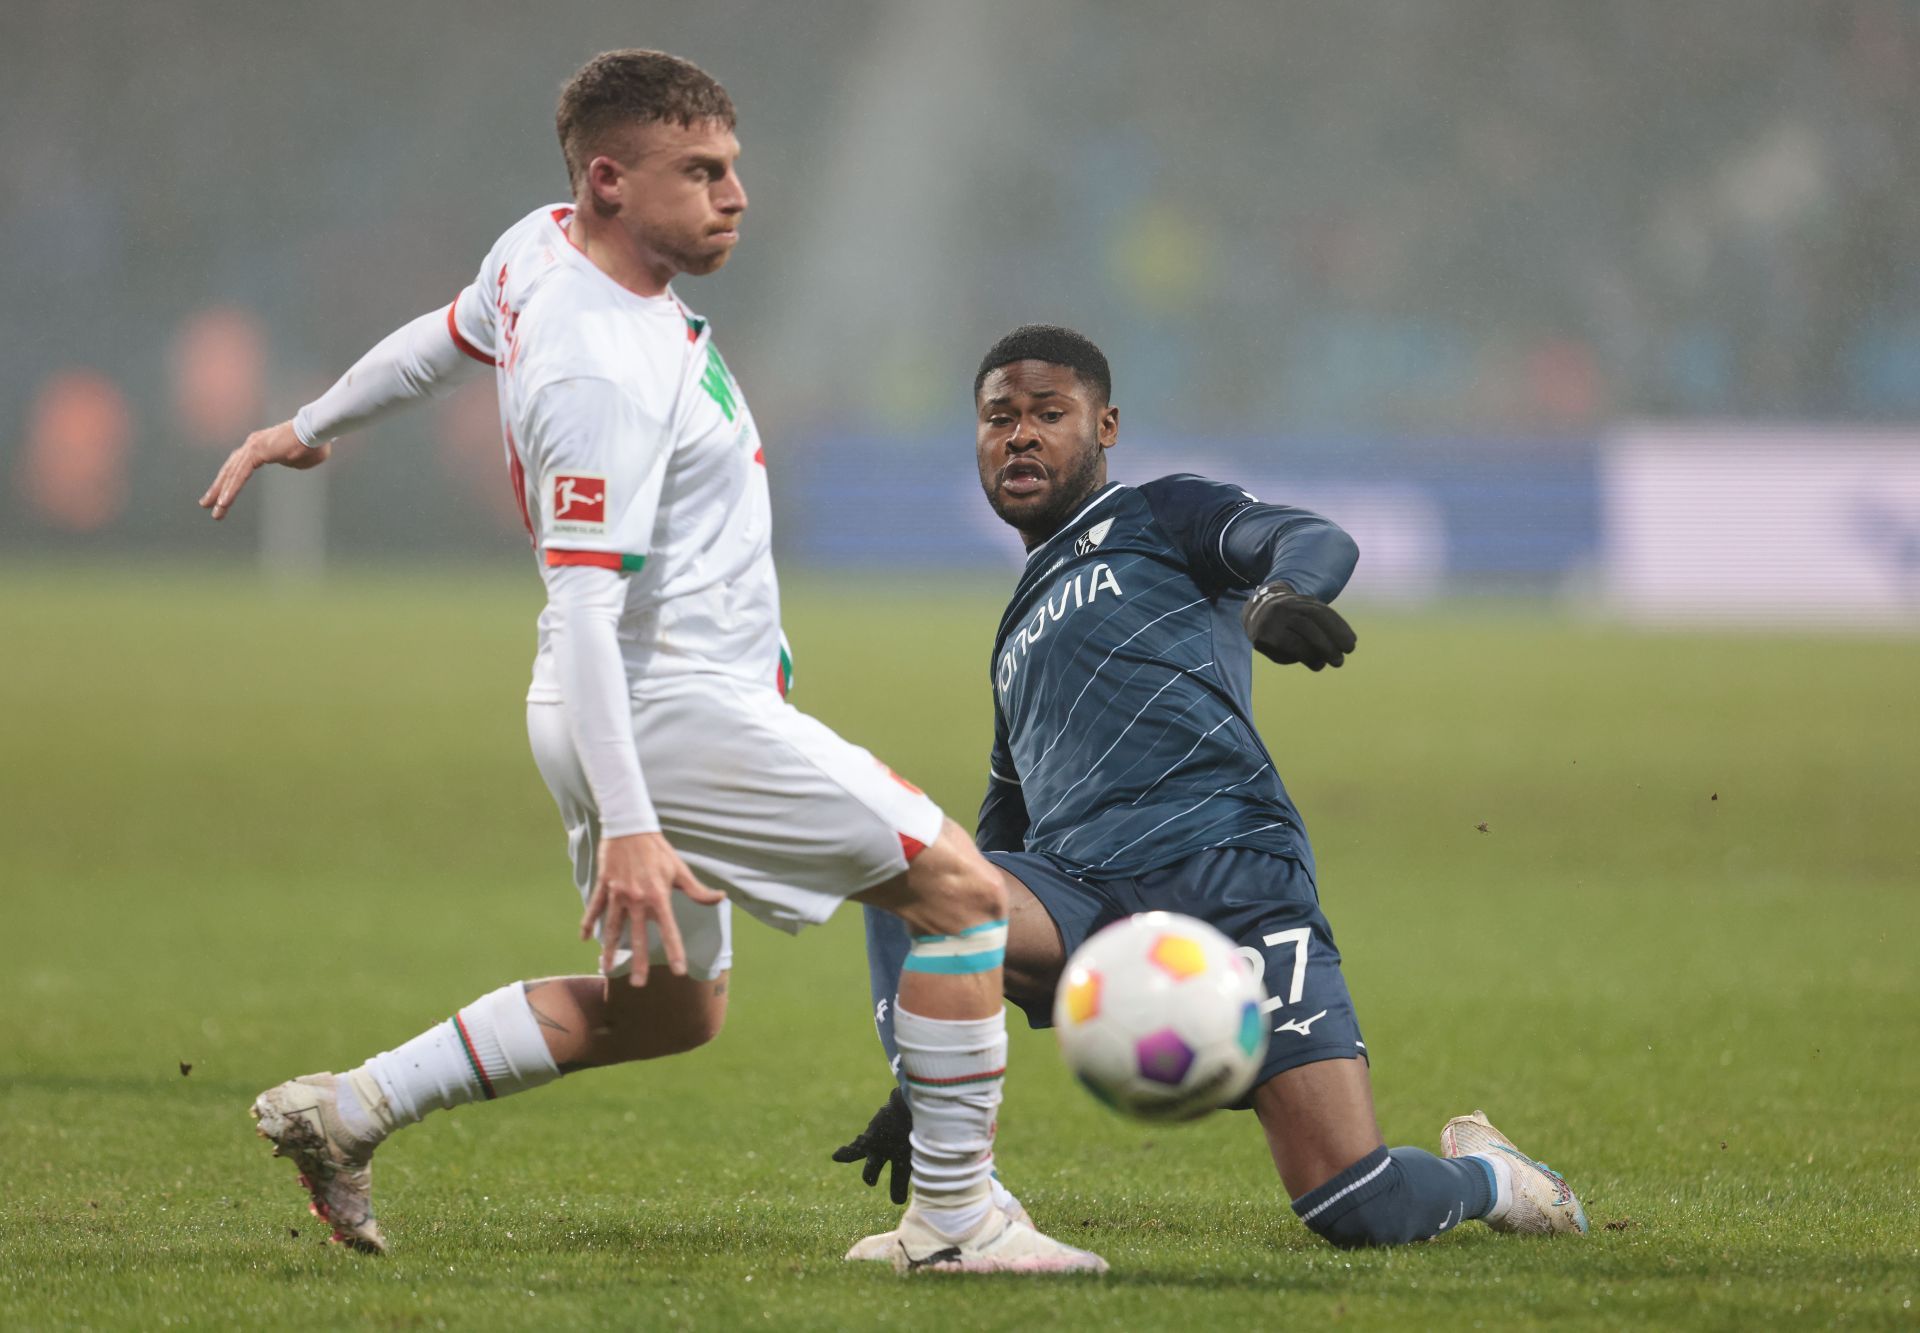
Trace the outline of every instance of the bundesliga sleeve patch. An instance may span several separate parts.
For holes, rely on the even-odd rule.
[[[564,473],[553,476],[548,496],[551,533],[579,536],[603,536],[607,529],[607,480],[604,475],[580,473]]]

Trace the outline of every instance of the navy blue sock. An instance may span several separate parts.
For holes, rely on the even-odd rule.
[[[1494,1203],[1494,1180],[1491,1168],[1474,1158],[1442,1159],[1417,1148],[1403,1147],[1390,1150],[1379,1148],[1292,1204],[1295,1212],[1308,1227],[1339,1248],[1393,1245],[1431,1238],[1470,1218],[1484,1217]]]
[[[910,935],[905,925],[897,916],[863,904],[870,978],[870,991],[874,1004],[874,1023],[890,1068],[897,1082],[901,1080],[898,1048],[894,1038],[894,1012],[903,965],[911,946]]]

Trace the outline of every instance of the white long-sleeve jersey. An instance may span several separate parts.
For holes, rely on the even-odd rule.
[[[648,681],[666,676],[713,675],[784,692],[792,670],[781,636],[764,455],[752,415],[707,325],[671,293],[642,298],[613,281],[572,244],[567,231],[571,205],[543,206],[507,231],[490,251],[477,277],[442,315],[424,316],[388,337],[294,421],[301,440],[313,445],[447,386],[462,373],[462,358],[494,366],[507,465],[548,590],[528,702],[564,704],[609,837],[659,828],[632,746],[632,704],[645,702]]]

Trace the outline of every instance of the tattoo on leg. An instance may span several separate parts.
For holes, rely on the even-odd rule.
[[[564,1034],[570,1031],[567,1026],[541,1010],[532,1000],[536,991],[543,988],[550,983],[542,981],[528,983],[523,987],[529,1008],[535,1017],[539,1026]],[[562,1072],[566,1072],[563,1065]]]
[[[727,981],[723,979],[716,982],[712,993],[715,998],[722,998],[726,996],[727,992]]]

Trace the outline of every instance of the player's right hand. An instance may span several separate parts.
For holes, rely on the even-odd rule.
[[[902,1092],[896,1087],[886,1103],[873,1115],[865,1131],[833,1152],[833,1161],[841,1163],[863,1162],[862,1178],[869,1187],[876,1184],[882,1170],[890,1165],[889,1194],[894,1204],[903,1205],[907,1202],[911,1171],[911,1151],[912,1113]]]
[[[661,833],[643,833],[604,839],[597,849],[595,886],[581,923],[581,939],[590,939],[597,923],[602,931],[601,973],[610,973],[616,953],[630,927],[632,960],[629,983],[636,988],[645,985],[649,968],[647,927],[650,923],[658,929],[670,971],[678,977],[686,974],[685,950],[671,906],[670,893],[679,891],[705,906],[722,902],[726,895],[702,885]]]
[[[1357,636],[1341,615],[1322,601],[1297,592],[1281,581],[1257,587],[1242,612],[1243,627],[1256,649],[1279,664],[1302,664],[1317,672],[1328,666],[1339,668],[1356,646]]]
[[[311,448],[301,442],[289,421],[251,434],[225,461],[213,482],[198,502],[200,507],[210,509],[215,520],[224,518],[253,472],[264,465],[275,464],[301,470],[320,465],[330,456],[331,444],[326,442]]]

